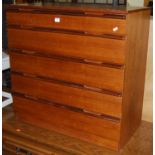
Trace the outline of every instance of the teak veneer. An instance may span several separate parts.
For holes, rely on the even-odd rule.
[[[128,141],[140,124],[141,118],[143,100],[148,37],[149,29],[149,18],[150,10],[147,8],[134,8],[122,6],[116,8],[103,5],[54,4],[52,3],[47,5],[29,4],[12,5],[8,6],[7,11],[8,37],[8,43],[11,61],[11,68],[12,88],[14,103],[13,103],[16,114],[22,120],[31,124],[57,131],[70,136],[75,137],[115,150],[120,150]]]
[[[17,117],[16,116],[11,104],[3,109],[3,134],[2,139],[3,143],[2,147],[4,155],[15,155],[19,154],[21,155],[25,154],[40,155],[92,155],[136,155],[153,155],[153,138],[152,133],[153,127],[152,123],[143,121],[142,122],[139,128],[126,146],[119,152],[113,151],[85,141],[70,136],[64,135],[60,133],[43,128],[24,122]]]

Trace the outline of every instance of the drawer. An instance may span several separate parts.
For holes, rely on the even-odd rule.
[[[22,94],[26,94],[27,96],[31,96],[35,98],[38,98],[46,100],[49,102],[54,102],[66,105],[73,107],[80,108],[80,109],[96,113],[101,113],[106,115],[110,115],[116,117],[121,117],[121,109],[122,97],[111,95],[106,94],[97,92],[82,88],[63,84],[59,83],[55,83],[50,81],[46,81],[41,79],[37,79],[19,75],[13,74],[12,75],[12,88],[13,92],[21,93]]]
[[[86,64],[74,61],[73,62],[71,58],[71,61],[59,58],[58,59],[39,56],[37,56],[34,54],[22,54],[14,52],[10,52],[11,60],[11,67],[12,71],[29,73],[30,74],[34,74],[38,76],[46,77],[54,79],[72,83],[79,84],[83,86],[87,86],[92,87],[113,91],[120,93],[122,93],[123,87],[124,70],[122,69],[112,68],[106,67],[99,65]]]
[[[8,29],[8,44],[9,48],[16,48],[21,49],[38,51],[44,53],[48,53],[57,55],[73,57],[83,59],[87,59],[104,62],[105,63],[120,64],[124,64],[125,50],[126,41],[124,40],[108,39],[110,38],[94,37],[90,36],[78,35],[60,33],[50,32],[36,31],[28,30],[12,29]]]
[[[116,19],[99,17],[79,16],[62,15],[54,14],[44,14],[20,13],[8,12],[7,15],[7,20],[8,24],[13,25],[22,25],[36,27],[51,28],[58,29],[62,29],[76,31],[82,31],[90,33],[105,34],[124,35],[126,34],[126,20],[122,19]]]
[[[90,141],[96,142],[101,145],[107,146],[111,146],[113,148],[117,147],[119,139],[120,133],[120,122],[111,121],[101,118],[99,118],[70,110],[58,107],[53,106],[49,104],[45,104],[31,100],[16,96],[14,96],[14,106],[18,116],[24,121],[25,121],[31,124],[31,123],[38,126],[45,128],[45,127],[49,129],[50,130],[55,130],[59,132],[85,140],[92,142]]]

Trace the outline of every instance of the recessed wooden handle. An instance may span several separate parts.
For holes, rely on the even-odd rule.
[[[37,52],[33,51],[23,50],[20,52],[27,54],[35,54]]]
[[[29,25],[20,25],[19,27],[22,29],[33,29],[33,27]]]
[[[83,85],[84,88],[89,89],[94,91],[98,91],[101,92],[102,90],[102,89],[89,86],[85,85]]]
[[[22,12],[22,11],[25,12],[31,12],[36,10],[32,9],[27,9],[19,8],[18,10]]]
[[[35,78],[37,78],[37,76],[33,74],[25,73],[23,73],[23,76]]]
[[[101,61],[97,61],[88,59],[84,59],[83,61],[89,63],[100,64],[104,63]]]
[[[103,114],[97,113],[83,109],[83,112],[89,114],[99,116],[101,116]]]
[[[38,100],[38,98],[36,97],[25,94],[24,96],[27,98],[35,100]]]

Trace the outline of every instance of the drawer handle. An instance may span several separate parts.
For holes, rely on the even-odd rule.
[[[33,51],[22,50],[21,52],[25,54],[35,54],[37,52]]]
[[[102,116],[102,114],[90,111],[83,109],[83,112],[89,114],[98,116]]]
[[[101,88],[91,87],[92,86],[83,85],[84,88],[95,91],[101,92],[103,90]]]
[[[16,147],[16,154],[23,153],[25,153],[27,155],[32,155],[32,153],[31,152],[19,147]]]
[[[54,20],[55,23],[60,23],[61,20],[60,17],[55,17]]]
[[[98,61],[86,59],[82,60],[87,63],[100,64],[104,63],[102,61]]]
[[[35,100],[39,100],[37,99],[39,98],[35,97],[25,94],[24,96],[27,98]]]
[[[118,27],[114,27],[113,29],[113,33],[114,32],[118,31]]]
[[[23,76],[35,78],[37,78],[37,76],[32,74],[27,73],[23,73]]]

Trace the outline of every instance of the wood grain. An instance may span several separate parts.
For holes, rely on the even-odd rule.
[[[22,121],[17,117],[16,116],[11,105],[7,107],[3,108],[3,145],[5,144],[5,141],[12,142],[16,146],[23,145],[21,146],[28,149],[26,150],[29,150],[30,146],[32,150],[37,148],[43,152],[59,155],[121,155],[119,154],[126,155],[152,155],[153,153],[153,127],[152,123],[147,122],[143,121],[142,122],[139,129],[136,132],[129,142],[120,152],[112,151],[103,147],[98,146],[78,139],[79,138],[75,138],[61,134],[57,132],[46,130],[48,129],[39,128],[33,125],[31,125]],[[15,131],[20,128],[20,132]],[[10,151],[8,155],[11,155]]]
[[[13,83],[12,90],[14,92],[16,92],[32,96],[44,99],[51,101],[57,102],[59,103],[68,105],[73,106],[84,109],[89,111],[101,113],[118,117],[121,117],[121,112],[120,114],[121,108],[121,104],[122,98],[120,97],[109,95],[104,94],[78,88],[69,86],[66,86],[58,83],[54,83],[37,79],[18,75],[12,74],[11,78]],[[60,96],[61,93],[61,98]]]
[[[79,137],[84,140],[89,141],[94,141],[98,144],[102,146],[102,145],[106,145],[108,147],[115,149],[117,149],[117,145],[119,138],[119,130],[120,124],[115,122],[109,121],[102,119],[98,119],[94,117],[88,116],[78,113],[70,111],[65,109],[52,106],[47,104],[47,105],[37,102],[14,96],[14,101],[15,109],[22,120],[36,125],[42,127],[47,128],[50,130],[59,130],[59,132],[79,138]],[[35,111],[33,108],[35,105]]]
[[[15,5],[7,7],[10,13],[19,14],[20,18],[19,21],[12,17],[13,21],[8,27],[8,39],[9,50],[17,53],[11,53],[12,75],[12,80],[14,96],[14,106],[17,115],[22,120],[38,126],[50,129],[100,145],[109,148],[116,150],[122,149],[129,140],[139,126],[141,121],[141,116],[144,88],[148,33],[149,19],[149,8],[111,8],[98,5],[77,5],[71,4],[61,5],[53,4],[46,6],[46,2],[45,5],[26,5]],[[117,34],[111,33],[111,27],[117,21],[124,21],[125,24]],[[55,14],[59,15],[63,21],[59,25],[54,23],[52,29],[50,26],[50,16],[53,20]],[[30,19],[37,19],[41,17],[41,21]],[[102,26],[105,21],[106,28]],[[32,18],[28,18],[32,13]],[[70,20],[73,24],[68,24]],[[117,22],[119,27],[121,23]],[[25,64],[32,65],[28,67]],[[42,14],[45,14],[44,19]]]
[[[135,14],[129,14],[127,18],[128,28],[128,42],[127,46],[126,65],[125,76],[124,87],[124,91],[122,109],[122,120],[121,127],[122,125],[121,132],[121,144],[120,142],[121,147],[128,141],[131,136],[139,126],[141,122],[141,118],[143,102],[144,87],[145,75],[146,65],[148,41],[149,27],[149,17],[150,11],[146,10],[146,11],[134,13]]]
[[[92,17],[76,16],[56,14],[45,14],[23,13],[19,13],[9,12],[8,11],[7,16],[8,25],[22,25],[36,27],[53,28],[71,30],[82,31],[90,33],[103,34],[123,35],[127,34],[126,33],[126,20],[120,19],[105,18],[97,17]],[[56,18],[60,18],[60,22],[58,23],[53,20]],[[113,31],[113,27],[114,28],[118,26],[118,30],[117,31]]]
[[[123,86],[124,70],[122,69],[104,67],[104,66],[86,64],[70,61],[58,59],[43,57],[33,55],[29,54],[19,54],[14,52],[10,52],[11,60],[11,65],[12,71],[21,72],[23,72],[36,75],[55,79],[82,85],[87,85],[87,86],[99,88],[107,90],[115,91],[122,94]],[[21,60],[19,61],[13,61],[15,60]]]
[[[12,29],[8,29],[8,44],[9,48],[15,48],[33,51],[45,52],[63,56],[67,56],[93,60],[100,61],[117,64],[124,64],[125,48],[126,41],[122,40],[110,39],[98,37],[84,36],[68,34],[60,33],[47,32],[35,31],[28,30]]]

